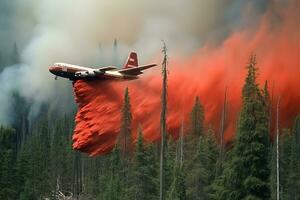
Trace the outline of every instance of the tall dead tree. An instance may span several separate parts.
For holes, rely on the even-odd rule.
[[[222,168],[224,157],[224,131],[225,127],[226,113],[227,96],[227,88],[226,86],[224,96],[224,100],[223,104],[221,120],[220,135],[220,150],[219,154],[220,158],[220,167]]]
[[[162,86],[161,105],[161,143],[160,162],[160,200],[164,200],[165,198],[165,172],[164,174],[165,166],[165,154],[167,135],[166,123],[167,105],[167,50],[165,42],[163,40],[163,46],[162,51],[164,58],[163,56],[162,69],[162,73],[163,81]]]
[[[123,102],[122,111],[121,123],[120,130],[120,134],[118,139],[119,141],[122,152],[123,158],[126,159],[127,159],[130,152],[130,148],[132,143],[132,138],[131,123],[132,121],[131,106],[129,93],[128,86],[125,90],[124,98]]]
[[[184,139],[184,120],[182,120],[180,135],[180,168],[182,168],[183,164],[183,153]]]
[[[279,110],[280,102],[280,98],[279,96],[277,103],[276,121],[276,199],[279,200],[279,192],[280,194],[279,188],[280,190],[279,185],[279,177],[280,179],[279,174]]]

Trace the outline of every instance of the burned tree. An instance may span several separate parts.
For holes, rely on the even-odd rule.
[[[132,116],[131,112],[131,108],[129,92],[128,88],[125,89],[124,100],[122,110],[122,116],[121,121],[120,134],[119,141],[123,156],[126,157],[130,151],[130,147],[132,142],[131,127]]]
[[[162,50],[163,56],[164,54],[162,65],[162,72],[163,80],[162,89],[161,104],[162,108],[161,113],[161,143],[160,162],[160,200],[164,200],[165,198],[165,179],[164,175],[165,167],[165,152],[167,136],[166,122],[167,104],[167,50],[165,42],[163,42],[163,46]]]

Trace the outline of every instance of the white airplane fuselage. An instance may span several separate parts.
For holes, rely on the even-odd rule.
[[[58,76],[72,80],[85,79],[90,79],[88,80],[95,79],[137,79],[139,74],[143,74],[143,70],[156,66],[156,64],[151,64],[140,66],[138,66],[138,60],[136,52],[131,52],[128,57],[123,67],[124,68],[120,68],[115,66],[108,66],[97,68],[93,68],[80,66],[71,64],[63,63],[56,63],[48,69],[49,71],[56,76]]]
[[[130,79],[134,79],[138,78],[137,76],[125,75],[118,72],[119,68],[112,66],[108,66],[112,69],[103,72],[93,68],[86,67],[80,66],[64,63],[56,63],[48,69],[53,74],[64,78],[68,78],[72,80],[83,79],[107,79],[111,78]]]

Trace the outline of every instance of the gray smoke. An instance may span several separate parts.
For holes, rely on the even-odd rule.
[[[0,104],[5,106],[0,107],[0,123],[10,123],[11,98],[14,91],[32,103],[31,114],[37,113],[41,104],[48,103],[54,108],[60,108],[67,112],[71,109],[70,101],[73,105],[71,82],[66,80],[55,81],[47,68],[55,62],[64,62],[87,66],[97,66],[112,63],[113,42],[116,37],[118,41],[118,47],[119,63],[121,64],[131,50],[137,51],[141,62],[147,62],[159,54],[161,46],[161,39],[165,40],[172,55],[179,54],[189,54],[207,43],[218,45],[233,31],[251,27],[255,28],[256,24],[269,5],[267,0],[256,0],[252,1],[240,0],[167,0],[163,1],[155,0],[148,1],[134,0],[86,0],[20,0],[10,1],[6,0],[0,3],[1,9],[9,8],[10,13],[0,13],[0,26],[5,27],[0,33],[0,41],[7,41],[9,45],[17,43],[21,57],[21,64],[8,67],[0,73]]]

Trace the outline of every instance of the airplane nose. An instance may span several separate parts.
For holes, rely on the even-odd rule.
[[[50,66],[49,69],[50,72],[54,74],[55,70],[56,72],[56,67],[54,66]]]

